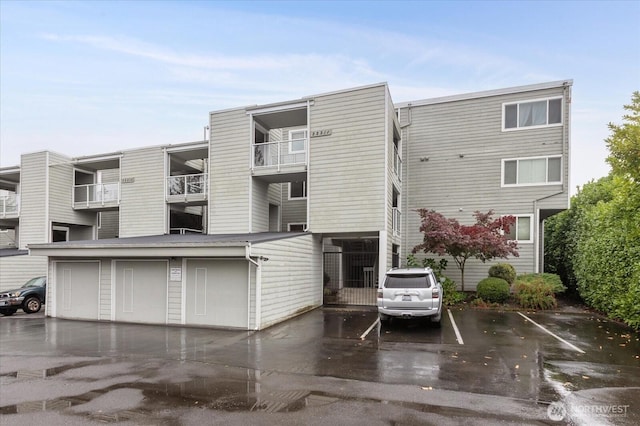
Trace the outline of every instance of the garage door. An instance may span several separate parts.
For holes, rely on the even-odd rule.
[[[115,311],[115,321],[149,323],[166,323],[167,313],[167,286],[168,282],[167,271],[167,261],[116,261]]]
[[[56,277],[55,288],[56,311],[55,316],[65,318],[84,319],[97,320],[99,313],[99,280],[100,262],[55,262]]]
[[[186,323],[194,325],[204,325],[247,328],[248,296],[247,284],[248,280],[248,266],[246,260],[188,260],[187,265],[186,296],[185,306],[186,310]]]

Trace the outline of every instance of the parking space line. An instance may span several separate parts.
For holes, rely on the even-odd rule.
[[[360,337],[361,340],[364,340],[366,337],[376,325],[380,322],[379,318],[376,318],[376,319],[371,325]]]
[[[517,312],[518,314],[547,333],[564,343],[574,350],[578,352],[583,354],[586,353],[586,352],[565,340],[534,321],[530,318],[520,312]]]
[[[460,345],[464,345],[464,343],[461,335],[454,319],[452,312],[448,309],[447,309],[450,320],[454,329],[455,334],[457,340]]]

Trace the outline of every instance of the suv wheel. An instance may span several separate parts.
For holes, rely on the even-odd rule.
[[[24,301],[23,305],[23,309],[25,313],[29,314],[38,312],[41,308],[41,304],[40,300],[36,297],[29,297],[28,299]]]

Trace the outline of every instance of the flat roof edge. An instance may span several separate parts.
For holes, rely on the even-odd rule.
[[[573,85],[573,79],[568,79],[529,85],[517,86],[506,88],[483,91],[433,98],[412,101],[400,102],[393,105],[397,108],[404,108],[412,106],[419,106],[436,104],[481,98],[526,92],[569,86]]]

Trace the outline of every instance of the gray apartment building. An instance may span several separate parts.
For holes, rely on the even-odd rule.
[[[51,152],[24,153],[20,165],[0,170],[0,288],[12,287],[36,275],[48,275],[47,316],[95,320],[261,329],[326,303],[373,305],[378,284],[387,269],[401,264],[421,238],[417,208],[430,208],[465,223],[473,223],[473,211],[494,209],[496,215],[514,215],[518,219],[510,237],[518,241],[520,256],[509,260],[520,273],[542,271],[544,219],[568,207],[571,80],[567,80],[395,104],[385,83],[321,94],[290,101],[210,112],[208,140],[127,150],[84,157],[69,157]],[[486,275],[489,265],[473,262],[467,268],[466,281],[471,289]],[[446,274],[459,281],[459,275],[452,262]]]

